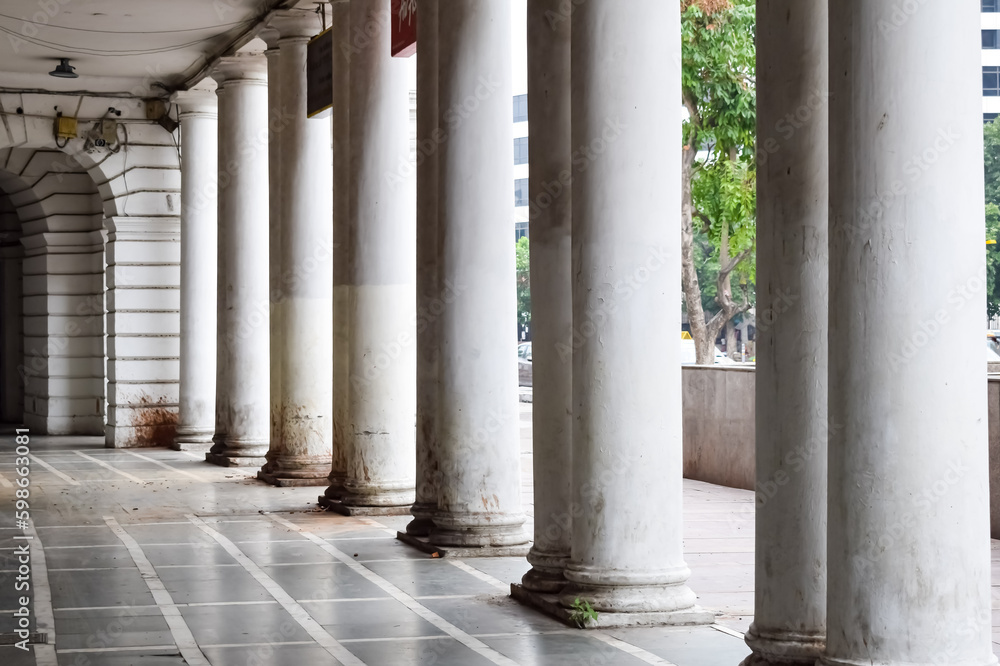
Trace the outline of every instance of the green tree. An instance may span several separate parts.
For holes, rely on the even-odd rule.
[[[755,274],[754,260],[756,192],[755,151],[756,120],[755,65],[755,0],[682,0],[682,97],[689,116],[683,123],[682,180],[682,281],[685,305],[699,363],[711,363],[714,356],[714,341],[726,326],[732,336],[732,319],[751,308],[751,292]],[[705,308],[699,274],[699,236],[709,239],[718,268],[714,272],[715,308]],[[736,276],[742,293],[739,303],[733,298],[732,279]]]
[[[985,190],[986,216],[986,239],[998,241],[997,245],[987,246],[987,315],[991,318],[1000,312],[1000,287],[998,283],[1000,263],[1000,126],[994,120],[984,125]]]
[[[516,272],[518,324],[525,326],[530,323],[531,315],[530,281],[529,276],[529,238],[526,236],[519,239],[516,244]]]

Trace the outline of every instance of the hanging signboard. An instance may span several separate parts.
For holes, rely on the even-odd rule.
[[[333,56],[333,34],[332,29],[328,29],[311,39],[307,45],[307,116],[311,118],[328,116],[333,103],[332,60]]]
[[[408,57],[416,53],[417,21],[417,0],[391,0],[392,29],[391,34],[391,56],[396,57]]]

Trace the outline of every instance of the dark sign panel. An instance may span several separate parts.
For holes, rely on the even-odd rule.
[[[332,64],[333,48],[334,41],[332,29],[328,29],[311,39],[307,46],[307,116],[311,118],[324,116],[319,115],[331,109],[333,102]]]
[[[392,26],[391,41],[391,54],[395,57],[408,57],[416,53],[417,0],[392,0],[391,5]]]

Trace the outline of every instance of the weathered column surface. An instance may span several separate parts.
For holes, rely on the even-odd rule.
[[[414,518],[406,527],[406,533],[416,536],[427,537],[433,526],[433,515],[437,508],[439,393],[438,367],[440,352],[438,318],[445,305],[440,297],[441,286],[438,245],[438,141],[443,137],[438,102],[438,22],[439,0],[418,0],[417,38],[419,53],[417,61],[417,259],[416,272],[417,318],[416,473],[415,501],[410,510]]]
[[[529,175],[532,319],[533,411],[534,542],[527,558],[532,567],[521,582],[528,591],[559,592],[566,583],[564,571],[570,557],[572,529],[571,493],[572,489],[572,335],[573,319],[571,250],[572,202],[570,183],[572,175],[571,120],[570,20],[552,22],[548,18],[559,15],[562,0],[529,0],[527,7],[528,75],[528,119],[531,130],[531,167]]]
[[[278,397],[271,400],[277,405],[277,438],[272,440],[260,478],[277,486],[326,485],[331,461],[333,367],[332,362],[332,164],[330,120],[307,118],[306,52],[308,40],[322,29],[317,15],[298,11],[279,12],[269,24],[279,32],[280,110],[277,118],[272,118],[273,147],[280,144],[279,159],[280,278],[276,286],[279,295],[275,307],[279,321]]]
[[[439,14],[439,105],[446,135],[439,148],[440,299],[445,304],[438,323],[440,339],[438,448],[440,473],[438,504],[430,539],[435,546],[481,555],[504,550],[524,553],[527,540],[520,496],[519,429],[516,364],[514,250],[511,243],[512,197],[511,48],[510,1],[448,0],[447,9]]]
[[[220,245],[223,256],[223,271],[220,275],[224,291],[223,315],[220,324],[224,338],[219,353],[226,357],[225,384],[217,388],[223,396],[224,440],[214,445],[206,457],[209,462],[225,466],[258,466],[263,464],[269,441],[269,349],[268,234],[267,83],[265,58],[261,55],[223,57],[212,74],[224,91],[219,120],[219,207]]]
[[[980,7],[972,3],[920,3],[915,12],[892,12],[887,5],[859,0],[830,1],[830,243],[828,609],[826,652],[820,663],[830,666],[940,664],[974,666],[996,663],[991,648],[990,556],[987,417],[982,338],[985,279],[980,44],[970,37],[980,28]]]
[[[573,489],[572,556],[564,574],[569,581],[559,600],[567,608],[578,598],[587,600],[601,615],[591,626],[614,626],[638,623],[687,624],[712,621],[714,614],[697,609],[682,551],[682,467],[680,346],[671,342],[680,329],[680,160],[663,158],[677,153],[677,118],[670,110],[680,110],[680,29],[677,5],[656,0],[635,0],[626,12],[617,0],[589,0],[572,12],[572,146],[588,146],[592,158],[574,174],[572,193],[573,227]]]
[[[813,665],[825,645],[826,623],[827,332],[828,328],[828,17],[826,0],[808,3],[791,0],[763,0],[758,3],[758,147],[756,437],[756,548],[754,621],[745,639],[753,651],[744,666]],[[790,113],[798,129],[790,136],[784,130]]]
[[[329,485],[318,501],[323,505],[342,496],[346,470],[346,449],[345,440],[349,418],[348,405],[350,385],[349,378],[349,321],[348,298],[350,275],[350,197],[349,192],[351,168],[350,159],[350,51],[334,47],[332,55],[332,73],[334,98],[342,101],[333,105],[331,112],[333,159],[332,179],[333,189],[332,215],[333,263],[333,307],[332,453],[332,459],[328,477]],[[338,0],[331,3],[331,25],[335,44],[348,44],[351,38],[350,3],[346,0]]]
[[[211,447],[215,428],[216,367],[217,345],[217,310],[218,194],[218,101],[215,92],[208,90],[192,90],[175,93],[172,100],[179,105],[182,143],[181,176],[181,272],[179,421],[172,449],[205,452]]]
[[[349,389],[348,411],[344,434],[346,468],[342,496],[329,507],[348,514],[375,513],[407,513],[414,497],[416,370],[415,321],[415,238],[414,181],[410,160],[408,61],[391,57],[390,0],[353,0],[350,4],[351,34],[369,34],[372,41],[350,57],[350,94],[349,277],[347,308],[350,323],[348,351]]]

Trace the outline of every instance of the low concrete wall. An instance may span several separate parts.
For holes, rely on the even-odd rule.
[[[753,490],[755,483],[755,368],[751,366],[695,366],[685,365],[682,369],[684,452],[684,477],[726,486]]]

